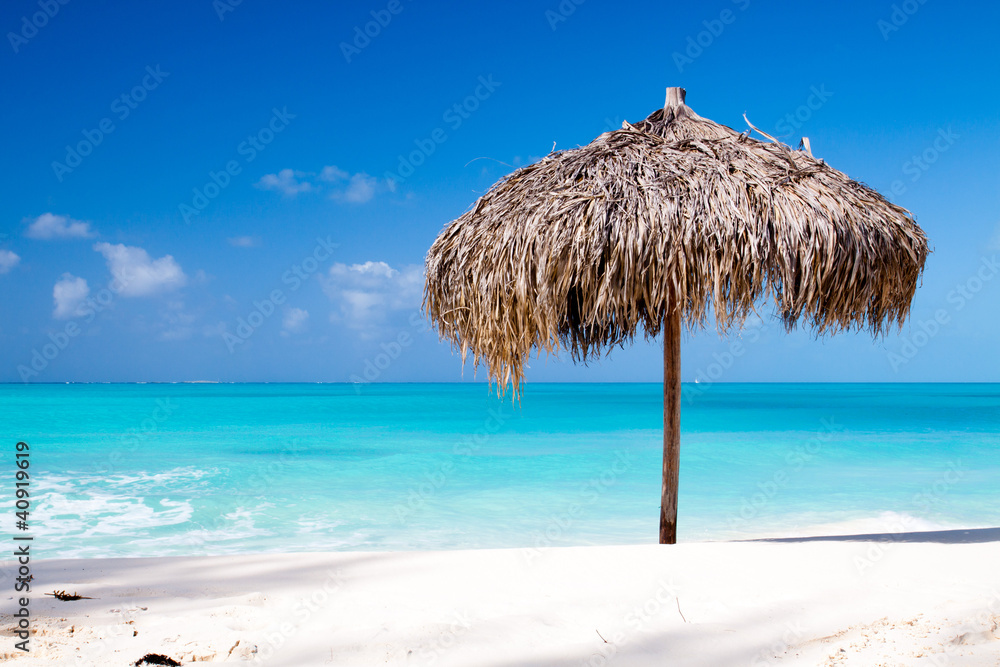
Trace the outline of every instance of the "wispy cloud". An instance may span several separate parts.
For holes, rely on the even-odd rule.
[[[291,333],[296,333],[302,331],[305,327],[309,317],[309,314],[307,310],[295,307],[291,307],[285,311],[283,319],[283,328],[282,335],[287,335]]]
[[[54,285],[53,292],[54,307],[53,317],[60,319],[66,319],[83,315],[82,307],[90,293],[89,286],[84,278],[74,276],[68,273],[64,273],[59,281]]]
[[[372,200],[380,188],[389,189],[381,180],[362,172],[353,174],[333,165],[326,165],[318,173],[284,169],[275,174],[268,174],[261,178],[256,185],[260,189],[279,191],[288,196],[294,196],[302,192],[322,191],[327,192],[332,200],[354,204],[363,204]]]
[[[0,274],[5,274],[12,270],[20,261],[20,256],[13,252],[8,250],[0,249]]]
[[[196,331],[194,325],[197,319],[193,314],[187,312],[183,301],[176,299],[168,301],[160,312],[160,320],[154,327],[158,332],[156,336],[158,340],[168,341],[188,340]]]
[[[344,201],[350,203],[365,203],[369,201],[374,197],[378,183],[378,179],[362,173],[351,176],[345,187],[332,193],[331,198],[338,201]]]
[[[108,268],[117,283],[116,288],[121,296],[145,296],[175,289],[184,285],[187,278],[179,265],[170,254],[153,261],[145,249],[121,244],[113,245],[105,242],[95,244],[93,248],[106,258]]]
[[[349,179],[351,175],[347,172],[342,170],[335,166],[329,165],[331,166],[325,166],[321,171],[318,178],[323,181],[330,182],[335,182]]]
[[[50,213],[45,213],[32,220],[24,234],[30,238],[45,240],[80,238],[91,238],[96,236],[89,223],[73,219],[69,217]]]
[[[293,197],[300,193],[310,191],[314,188],[310,182],[299,180],[309,175],[308,174],[290,169],[283,169],[276,174],[266,174],[256,183],[256,187],[266,190],[271,190],[280,192],[286,196]]]
[[[414,265],[404,267],[398,270],[381,261],[369,261],[364,263],[349,265],[337,263],[332,266],[324,283],[324,291],[337,308],[331,315],[331,320],[359,330],[371,330],[385,325],[393,311],[405,310],[410,311],[419,305],[422,292],[423,277],[422,267]]]
[[[238,236],[228,238],[227,240],[229,244],[235,247],[246,248],[255,247],[260,244],[260,239],[253,236]]]

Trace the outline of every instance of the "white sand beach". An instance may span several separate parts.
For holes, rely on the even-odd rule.
[[[54,560],[34,563],[31,654],[13,650],[11,594],[5,594],[1,658],[22,665],[128,665],[148,653],[161,653],[182,662],[250,662],[263,665],[478,665],[494,667],[596,665],[1000,665],[1000,529],[885,536],[863,536],[763,542],[717,542],[658,545],[436,552],[275,554],[185,558]],[[62,589],[96,599],[64,602],[42,594]]]

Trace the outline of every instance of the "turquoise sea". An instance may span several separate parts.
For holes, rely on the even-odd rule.
[[[660,384],[528,384],[519,404],[498,399],[484,384],[56,384],[0,386],[2,497],[14,533],[14,447],[19,439],[30,444],[33,549],[39,557],[165,556],[271,551],[440,549],[650,543],[656,540],[660,486],[662,397]],[[683,386],[680,540],[1000,526],[1000,384],[692,384]]]

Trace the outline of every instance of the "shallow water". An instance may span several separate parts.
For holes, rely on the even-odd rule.
[[[5,433],[0,465],[11,471],[1,493],[13,505],[14,443],[24,439],[31,445],[33,551],[42,557],[152,556],[277,551],[438,549],[636,543],[656,540],[660,482],[662,390],[659,384],[528,384],[519,406],[498,399],[482,384],[80,384],[76,385],[0,385],[0,419]],[[1000,525],[1000,384],[692,384],[684,386],[679,534],[681,541],[831,532],[869,532]]]

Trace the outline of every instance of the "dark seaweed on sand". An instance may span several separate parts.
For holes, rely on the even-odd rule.
[[[137,667],[143,664],[152,665],[165,665],[173,667],[181,667],[182,663],[161,654],[147,654],[133,664]]]
[[[95,599],[87,596],[81,596],[75,593],[73,594],[69,594],[64,590],[62,591],[56,591],[52,593],[46,593],[46,595],[52,596],[61,601],[75,601],[85,599]]]

